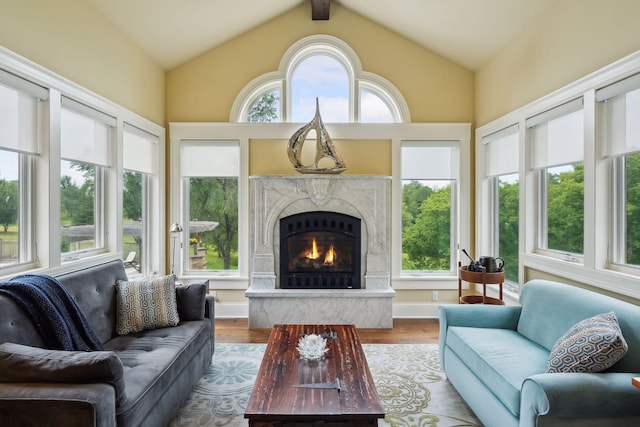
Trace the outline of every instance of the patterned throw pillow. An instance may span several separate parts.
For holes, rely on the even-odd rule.
[[[628,346],[622,335],[616,316],[614,312],[608,312],[583,320],[572,327],[562,336],[557,341],[551,351],[546,368],[547,372],[601,372],[612,366],[626,354]]]
[[[116,285],[117,295],[117,320],[116,331],[120,336],[144,330],[178,325],[180,319],[177,310],[175,283],[175,276],[171,275],[151,280],[117,281]]]

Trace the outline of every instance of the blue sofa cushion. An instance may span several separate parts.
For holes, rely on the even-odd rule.
[[[548,372],[601,372],[611,367],[627,353],[628,347],[620,329],[616,316],[614,312],[609,312],[594,316],[579,322],[572,327],[556,342],[550,354],[546,370]]]
[[[451,326],[448,330],[446,344],[500,400],[514,416],[518,417],[520,413],[520,392],[523,381],[532,375],[544,373],[549,353],[547,349],[527,339],[513,330],[469,327]]]

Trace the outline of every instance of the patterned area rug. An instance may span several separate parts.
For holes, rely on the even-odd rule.
[[[363,347],[379,394],[386,412],[386,418],[378,425],[397,427],[457,427],[482,426],[440,370],[437,344],[364,344]],[[262,344],[217,344],[213,362],[194,390],[190,398],[170,426],[174,427],[246,427],[248,423],[243,416],[266,345]]]

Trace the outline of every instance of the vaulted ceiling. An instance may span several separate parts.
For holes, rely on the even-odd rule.
[[[340,4],[471,70],[476,70],[520,31],[534,24],[545,10],[552,6],[555,0],[332,0],[331,5]],[[160,64],[164,69],[170,69],[255,27],[309,0],[90,0],[84,0],[92,5]]]

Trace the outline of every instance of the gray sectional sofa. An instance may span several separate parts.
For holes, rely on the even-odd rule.
[[[11,425],[20,426],[167,426],[174,417],[210,364],[214,350],[214,305],[204,283],[176,286],[175,291],[180,322],[176,326],[145,330],[125,335],[116,334],[117,309],[116,294],[116,281],[127,279],[122,261],[116,260],[56,277],[69,292],[87,319],[95,335],[102,343],[105,350],[94,352],[43,350],[44,342],[24,310],[9,297],[0,294],[0,369],[5,369],[0,374],[0,420],[11,420]]]
[[[640,391],[632,385],[632,377],[640,376],[640,307],[623,301],[562,283],[533,279],[524,286],[520,298],[522,306],[444,305],[440,307],[440,356],[443,369],[449,380],[485,426],[515,427],[552,426],[640,426]],[[593,319],[601,319],[600,314],[614,312],[620,328],[614,334]],[[622,341],[627,353],[616,353]],[[569,332],[574,332],[573,338],[567,338]],[[582,371],[588,368],[593,372]]]

